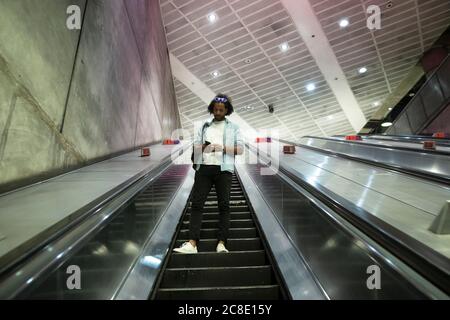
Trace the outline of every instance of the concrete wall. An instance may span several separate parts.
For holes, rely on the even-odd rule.
[[[1,0],[0,5],[0,193],[121,153],[158,141],[169,136],[172,131],[180,126],[166,42],[158,0]],[[66,26],[68,5],[79,5],[82,16],[82,30],[69,30]]]

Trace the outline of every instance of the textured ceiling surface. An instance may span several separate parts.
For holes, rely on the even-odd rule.
[[[225,93],[231,96],[236,112],[255,129],[277,128],[282,138],[297,139],[305,135],[325,135],[346,134],[354,132],[347,118],[299,33],[289,13],[280,0],[161,0],[161,9],[165,26],[169,51],[196,77],[213,91]],[[352,91],[367,120],[391,91],[392,92],[419,58],[450,24],[450,0],[405,0],[391,1],[375,0],[308,0],[322,28]],[[175,78],[176,94],[183,127],[190,130],[193,122],[207,115],[205,103],[182,82]],[[381,8],[381,29],[370,31],[366,25],[368,15],[365,8],[373,3]],[[213,24],[207,19],[210,13],[216,14],[218,20]],[[346,28],[339,27],[339,21],[344,18],[350,22]],[[272,114],[268,112],[267,104],[273,104],[276,111]],[[315,90],[309,92],[305,87],[311,83],[315,83]],[[280,48],[281,43],[287,43],[289,47],[284,53]],[[366,67],[368,72],[361,74],[357,71],[362,67]],[[213,75],[214,70],[218,72],[218,76]]]

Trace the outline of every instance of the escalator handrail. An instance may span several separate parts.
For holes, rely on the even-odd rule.
[[[389,146],[380,144],[372,143],[364,141],[364,145],[372,147],[388,149],[393,150],[391,149],[402,151],[422,153],[434,155],[450,156],[450,152],[439,150],[421,149],[402,147],[404,146]],[[301,138],[308,138],[325,140],[329,141],[345,143],[357,145],[362,145],[362,143],[357,141],[337,139],[328,137],[324,137],[312,136],[308,135]],[[289,143],[293,143],[284,139],[279,139],[280,142]],[[393,140],[384,139],[381,141],[401,141],[399,140]],[[403,141],[404,142],[408,142],[418,144],[421,142]],[[449,145],[444,145],[447,147]]]
[[[171,154],[162,159],[160,163],[154,168],[145,170],[130,180],[121,184],[99,200],[91,207],[85,210],[81,217],[66,226],[50,236],[44,241],[35,246],[33,249],[11,262],[3,268],[0,274],[0,299],[12,299],[35,283],[39,279],[43,276],[58,268],[66,261],[80,248],[90,240],[93,235],[107,225],[112,218],[118,213],[119,209],[145,187],[155,179],[171,165]],[[179,149],[179,151],[188,149],[189,145]]]
[[[406,168],[392,164],[389,164],[373,160],[360,158],[358,157],[330,150],[325,150],[317,147],[296,143],[281,139],[277,140],[280,142],[298,146],[298,147],[308,149],[317,152],[358,162],[367,164],[373,166],[379,167],[394,172],[401,173],[414,176],[423,179],[423,180],[435,182],[448,186],[450,185],[450,178],[427,171],[423,171],[415,169],[410,168]],[[317,139],[328,140],[339,143],[347,143],[347,141],[343,141],[326,138],[318,137],[311,137]],[[391,147],[383,146],[384,148],[401,150],[400,149]],[[382,147],[376,145],[374,147]],[[423,152],[421,150],[415,152]],[[445,156],[449,156],[449,154],[445,154]],[[411,151],[410,149],[407,151]]]
[[[300,173],[294,173],[290,170],[282,165],[280,161],[278,170],[294,181],[324,204],[371,238],[408,265],[413,269],[431,282],[435,286],[447,294],[450,294],[450,266],[446,257],[392,226],[319,184],[310,182]],[[271,160],[266,156],[259,152],[259,156],[265,158],[269,161]]]
[[[271,214],[269,215],[274,218],[275,223],[282,232],[276,232],[277,236],[275,242],[280,240],[280,236],[285,236],[287,240],[291,245],[294,249],[300,262],[295,264],[302,268],[307,272],[309,276],[306,281],[310,281],[311,282],[307,285],[311,287],[312,291],[316,291],[314,299],[318,299],[331,300],[328,294],[313,271],[298,247],[294,242],[276,214],[272,213],[274,212],[269,202],[265,198],[260,188],[249,175],[248,179],[252,179],[255,187],[258,191],[260,193],[259,197],[262,197],[264,203],[267,207]],[[266,238],[269,236],[264,233],[264,227],[260,221],[261,231],[269,245],[270,248],[272,242]],[[290,283],[286,282],[286,278],[283,278],[285,288],[290,291]],[[243,185],[243,191],[247,198],[249,198],[246,188]],[[277,262],[277,258],[274,254],[273,259]],[[253,206],[250,201],[250,203],[253,211]],[[294,270],[296,274],[299,270]],[[289,292],[291,296],[292,299],[292,293],[293,292]],[[255,213],[256,217],[259,214]]]
[[[437,146],[446,147],[450,147],[450,140],[448,139],[438,138],[430,136],[412,135],[362,135],[363,139],[368,140],[376,140],[387,141],[404,142],[409,143],[418,144],[422,145],[424,141],[435,141]]]

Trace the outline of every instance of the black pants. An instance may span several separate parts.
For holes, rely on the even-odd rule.
[[[219,230],[217,235],[218,241],[227,241],[230,222],[230,208],[229,204],[232,178],[232,173],[227,171],[221,171],[219,165],[201,165],[195,174],[195,179],[193,188],[192,205],[190,220],[189,238],[193,240],[199,241],[203,210],[205,202],[213,184],[215,185],[218,203],[219,213]]]

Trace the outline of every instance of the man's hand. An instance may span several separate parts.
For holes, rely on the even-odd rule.
[[[208,146],[204,145],[203,151],[204,153],[219,152],[223,151],[223,146],[219,144],[209,144]]]
[[[240,147],[227,146],[223,148],[223,152],[228,154],[241,155],[243,152],[242,148]]]
[[[212,144],[210,145],[212,148],[212,152],[222,152],[224,148],[223,147],[221,144]]]

